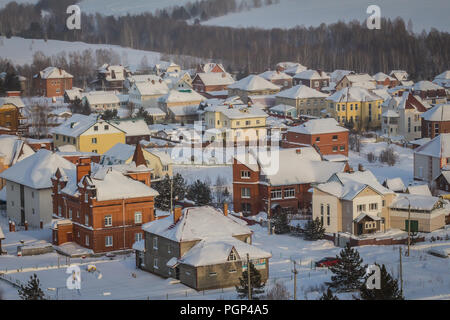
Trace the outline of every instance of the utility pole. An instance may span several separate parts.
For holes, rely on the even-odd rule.
[[[297,300],[297,276],[298,272],[296,268],[296,262],[297,261],[293,260],[294,268],[292,271],[294,275],[294,300]]]
[[[170,213],[173,214],[173,178],[174,177],[170,178]]]
[[[271,207],[271,192],[269,187],[268,190],[268,205],[267,212],[268,230],[268,234],[271,235],[271,213],[270,215]]]
[[[248,300],[252,300],[252,296],[251,281],[250,264],[249,254],[247,252],[247,265],[248,281]]]
[[[402,296],[403,294],[403,285],[402,268],[402,249],[400,246],[399,249],[400,268],[399,272],[400,278],[400,289]]]
[[[410,254],[410,239],[411,219],[410,221],[411,207],[410,201],[408,198],[409,203],[408,208],[408,248],[407,255],[409,258]]]

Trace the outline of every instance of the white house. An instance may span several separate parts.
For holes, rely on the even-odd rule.
[[[158,106],[158,99],[169,92],[169,88],[166,82],[161,79],[157,80],[151,79],[150,81],[140,82],[136,82],[132,84],[129,93],[129,101],[133,103],[138,108],[142,107],[147,108],[154,108]]]
[[[430,141],[419,147],[414,150],[414,179],[430,182],[440,175],[442,168],[447,166],[450,162],[450,133],[441,134]]]
[[[76,170],[75,165],[60,156],[45,149],[40,149],[39,151],[14,165],[2,173],[0,175],[6,182],[5,189],[6,187],[7,212],[10,220],[22,225],[27,221],[30,226],[35,227],[39,227],[41,220],[45,224],[51,223],[53,209],[52,202],[52,185],[51,178],[58,168],[68,172]]]

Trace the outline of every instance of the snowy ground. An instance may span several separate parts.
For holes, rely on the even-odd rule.
[[[398,155],[398,162],[393,166],[388,166],[387,164],[377,161],[370,163],[367,159],[367,153],[373,152],[378,157],[381,151],[387,148],[387,143],[383,142],[375,143],[371,142],[361,143],[361,150],[359,153],[351,151],[349,153],[349,165],[357,171],[358,164],[362,164],[367,169],[371,170],[381,184],[387,178],[393,178],[400,177],[406,186],[413,181],[413,149],[405,148],[392,144],[390,145]]]
[[[15,64],[19,64],[19,65],[32,63],[34,54],[38,51],[42,52],[47,56],[51,56],[63,52],[67,54],[71,52],[80,52],[87,49],[91,49],[94,51],[98,49],[111,49],[119,54],[122,60],[122,64],[133,66],[138,66],[145,55],[150,65],[159,62],[160,58],[160,53],[156,52],[139,50],[112,45],[89,44],[82,42],[71,42],[55,40],[31,39],[26,39],[17,37],[13,37],[9,39],[5,37],[0,37],[0,57],[9,59]]]
[[[70,263],[80,265],[82,282],[80,293],[66,289],[65,283],[68,276],[66,272],[66,258],[55,253],[29,257],[17,257],[14,253],[19,240],[31,241],[42,239],[49,240],[50,230],[9,233],[5,227],[6,219],[1,217],[0,221],[6,236],[4,244],[9,254],[5,256],[0,256],[0,272],[7,272],[4,276],[11,281],[27,281],[32,274],[36,273],[42,284],[45,294],[52,299],[148,299],[153,300],[176,299],[237,299],[234,288],[201,292],[197,292],[181,284],[173,284],[170,279],[164,279],[149,273],[136,269],[134,255],[117,256],[113,258],[101,257],[85,259],[71,259]],[[254,232],[253,244],[272,253],[270,261],[270,280],[266,287],[270,288],[276,282],[282,282],[293,295],[294,284],[292,274],[292,260],[296,260],[299,272],[297,285],[298,299],[317,299],[326,287],[323,282],[330,280],[331,273],[326,269],[315,269],[312,263],[324,257],[336,255],[341,249],[334,246],[332,242],[324,240],[313,242],[306,241],[298,237],[287,235],[268,235],[266,229],[256,225],[251,227]],[[450,241],[442,241],[432,242],[427,242],[413,246],[410,257],[403,257],[404,292],[408,299],[450,299],[450,278],[448,274],[450,267],[450,259],[438,258],[427,253],[430,247],[450,247]],[[386,264],[388,271],[398,278],[399,254],[398,246],[364,246],[357,248],[366,264],[376,262]],[[17,289],[7,282],[0,280],[0,288],[4,299],[18,299]],[[426,238],[450,235],[450,229],[429,233]],[[99,272],[95,274],[86,271],[87,264],[94,264]],[[344,295],[340,298],[351,298],[351,295]]]
[[[381,16],[393,19],[399,16],[403,18],[406,23],[410,18],[413,22],[413,27],[415,32],[419,33],[424,29],[429,30],[433,27],[439,30],[450,32],[450,26],[448,23],[448,13],[450,10],[450,2],[446,0],[432,0],[433,6],[428,2],[421,0],[380,0],[376,1],[368,0],[341,0],[337,1],[333,0],[316,1],[302,0],[280,0],[280,3],[269,6],[265,6],[238,13],[233,13],[206,21],[204,25],[214,25],[232,27],[256,27],[265,29],[278,28],[291,28],[298,25],[311,26],[318,26],[322,23],[334,23],[340,20],[347,22],[354,20],[363,21],[370,16],[366,12],[369,5],[378,5],[381,10]]]

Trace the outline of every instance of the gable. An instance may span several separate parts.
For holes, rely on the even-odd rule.
[[[121,133],[125,134],[125,132],[108,122],[105,122],[101,121],[103,122],[98,122],[93,125],[88,129],[79,135],[89,135],[108,134],[112,134]],[[94,130],[95,125],[96,127],[97,125],[98,129],[98,131]],[[108,126],[108,130],[105,129],[106,124]]]
[[[372,188],[369,186],[367,186],[357,194],[353,199],[360,197],[371,196],[382,196]]]

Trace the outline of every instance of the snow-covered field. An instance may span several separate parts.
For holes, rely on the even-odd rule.
[[[280,3],[269,6],[261,7],[238,13],[234,13],[212,19],[205,22],[204,25],[214,25],[232,27],[255,27],[267,29],[276,28],[291,28],[297,25],[312,26],[317,26],[323,23],[333,23],[340,20],[347,22],[356,19],[360,21],[366,20],[369,15],[366,11],[369,5],[378,5],[381,10],[381,17],[392,18],[401,17],[407,22],[410,18],[413,23],[414,32],[420,32],[424,29],[428,30],[433,27],[439,30],[446,31],[450,31],[450,26],[448,23],[448,12],[450,12],[450,2],[446,0],[433,0],[429,1],[417,0],[380,0],[376,1],[368,0],[341,0],[337,1],[333,0],[312,1],[306,0],[280,0]]]
[[[387,143],[383,142],[375,143],[371,142],[361,143],[361,149],[360,153],[349,151],[349,163],[356,171],[358,167],[358,164],[362,164],[366,169],[370,169],[382,184],[386,178],[393,178],[400,177],[406,186],[413,181],[413,150],[408,148],[403,148],[393,144],[390,145],[399,157],[398,162],[393,166],[389,166],[386,164],[377,161],[370,163],[367,159],[367,153],[373,152],[378,157],[381,151],[387,148]]]
[[[90,44],[82,42],[72,42],[55,40],[31,39],[26,39],[17,37],[13,37],[9,39],[5,37],[0,37],[0,57],[9,59],[15,64],[30,64],[33,60],[33,56],[37,51],[41,51],[47,56],[51,56],[63,52],[67,54],[71,52],[80,52],[87,49],[90,49],[94,51],[98,49],[111,49],[118,54],[122,60],[122,64],[126,64],[132,66],[138,66],[144,57],[146,57],[149,64],[153,64],[159,62],[160,58],[160,53],[156,52],[139,50],[113,45]]]

